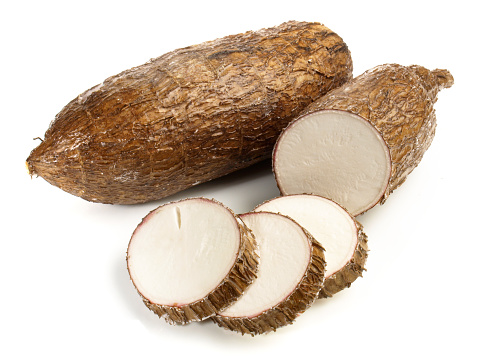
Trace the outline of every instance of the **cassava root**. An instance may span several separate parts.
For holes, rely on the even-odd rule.
[[[341,38],[328,28],[318,23],[291,21],[276,27],[226,37],[173,51],[144,64],[111,77],[81,94],[62,109],[45,133],[44,141],[33,150],[26,161],[30,175],[36,175],[67,192],[93,202],[120,204],[131,204],[160,199],[197,184],[211,180],[271,157],[272,148],[282,129],[308,105],[330,90],[352,79],[352,63],[349,50]]]
[[[281,194],[298,194],[307,193],[320,195],[331,199],[345,207],[355,217],[379,203],[384,203],[388,197],[406,178],[418,164],[429,147],[435,134],[436,118],[433,106],[441,89],[452,86],[454,77],[446,70],[430,71],[420,66],[403,66],[395,64],[387,64],[373,68],[338,88],[331,91],[310,105],[282,132],[275,146],[273,157],[273,166],[276,179]]]

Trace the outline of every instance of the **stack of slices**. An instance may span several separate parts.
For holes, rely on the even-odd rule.
[[[314,195],[289,195],[273,199],[257,207],[252,212],[237,215],[217,201],[203,198],[193,198],[165,204],[150,212],[136,228],[130,241],[127,258],[128,268],[132,281],[148,308],[172,324],[185,324],[210,318],[220,326],[240,333],[253,335],[266,333],[291,323],[318,298],[327,297],[349,286],[363,272],[367,254],[366,236],[362,230],[362,226],[344,209],[333,201]]]

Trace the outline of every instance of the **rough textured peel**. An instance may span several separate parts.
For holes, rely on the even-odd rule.
[[[291,292],[287,294],[281,301],[266,309],[258,313],[246,315],[235,314],[234,307],[236,303],[225,311],[219,313],[211,318],[215,323],[224,328],[243,334],[255,335],[268,333],[274,331],[279,328],[293,323],[297,317],[310,307],[317,297],[317,295],[322,286],[323,282],[325,266],[324,255],[324,248],[306,231],[294,221],[287,217],[277,214],[264,212],[264,213],[245,214],[241,216],[261,215],[262,216],[278,216],[282,217],[300,230],[302,234],[310,244],[310,255],[309,262],[304,273]],[[253,303],[261,303],[261,299],[245,298],[253,292],[253,287],[259,283],[255,282],[238,301],[248,299]],[[265,247],[261,245],[264,240],[258,239],[260,250],[260,257],[269,254],[264,252]],[[273,278],[269,278],[270,282],[285,280],[279,275]],[[257,282],[264,274],[261,267],[262,263],[260,263]],[[283,266],[288,266],[288,262],[281,258]],[[273,282],[271,290],[274,291],[275,285]],[[288,250],[295,250],[291,248]]]
[[[324,278],[324,285],[318,294],[318,298],[328,297],[350,286],[364,271],[368,253],[367,237],[363,230],[363,226],[342,207],[333,201],[316,195],[288,195],[274,198],[257,206],[254,211],[266,211],[285,215],[293,219],[313,236],[325,249],[326,268]]]
[[[157,208],[144,218],[133,234],[128,249],[127,260],[128,268],[132,281],[146,306],[160,317],[164,318],[169,324],[186,324],[193,321],[200,321],[210,317],[233,303],[256,278],[259,258],[257,251],[257,244],[253,235],[240,218],[217,201],[201,198],[193,198],[175,202],[171,202]],[[173,218],[175,207],[179,204],[186,205],[203,202],[207,205],[219,206],[221,211],[228,211],[239,232],[240,240],[234,262],[227,274],[215,288],[201,298],[187,303],[159,303],[151,299],[149,295],[144,294],[144,286],[140,285],[134,264],[131,257],[132,244],[139,229],[159,211],[168,210],[173,206]],[[162,234],[162,228],[157,228],[150,234],[159,236],[159,240],[169,241],[173,240],[184,241],[185,237],[169,234]],[[204,250],[204,254],[200,253],[194,255],[203,256],[208,254],[208,246],[201,246],[200,252]],[[207,232],[209,228],[198,228],[198,237]],[[166,264],[172,267],[170,271],[173,277],[175,273],[175,262]],[[210,267],[215,271],[215,264],[212,260]],[[178,273],[185,268],[180,265]],[[200,219],[203,225],[207,219]],[[181,223],[180,226],[186,226],[188,223]],[[149,264],[155,267],[155,262]]]
[[[276,139],[283,128],[309,104],[332,89],[341,85],[352,78],[352,63],[349,50],[341,38],[328,28],[318,23],[291,21],[276,27],[234,35],[173,51],[144,64],[111,77],[81,94],[65,106],[50,125],[41,144],[33,150],[27,160],[29,174],[43,177],[47,181],[67,192],[93,202],[130,204],[159,199],[202,182],[208,181],[269,158]]]
[[[317,298],[325,298],[330,297],[336,293],[346,288],[349,288],[356,279],[362,276],[363,271],[365,271],[365,264],[367,259],[368,253],[367,237],[363,230],[363,226],[356,220],[355,221],[358,231],[358,241],[352,258],[343,268],[325,279],[323,287],[319,293]]]
[[[391,164],[391,174],[386,189],[379,202],[384,203],[390,193],[404,182],[407,176],[418,164],[429,147],[434,137],[436,125],[436,118],[433,106],[437,99],[437,95],[440,90],[452,86],[454,81],[452,75],[446,70],[435,70],[431,71],[421,66],[403,66],[396,64],[385,64],[369,70],[338,88],[331,91],[307,107],[298,118],[310,115],[323,110],[334,110],[345,111],[359,116],[365,119],[380,133],[390,152]],[[376,204],[371,202],[369,208]],[[282,191],[283,194],[292,194],[287,192]],[[314,193],[322,196],[322,193]]]

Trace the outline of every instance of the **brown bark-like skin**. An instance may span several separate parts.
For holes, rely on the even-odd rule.
[[[304,228],[303,230],[311,242],[312,253],[310,263],[302,279],[296,288],[284,301],[254,317],[229,317],[219,314],[211,317],[211,320],[221,327],[243,334],[248,334],[252,336],[260,334],[264,334],[275,331],[279,328],[293,323],[297,317],[310,307],[318,297],[318,294],[323,285],[326,263],[324,257],[324,249]]]
[[[351,285],[358,277],[362,277],[362,274],[365,269],[365,264],[367,259],[368,253],[367,237],[363,230],[363,226],[359,222],[355,220],[356,225],[358,232],[357,231],[358,241],[353,256],[349,262],[342,268],[328,277],[325,278],[323,287],[319,293],[317,298],[325,298],[330,297],[340,291],[351,286]]]
[[[222,176],[270,157],[275,141],[282,129],[308,105],[332,89],[352,79],[352,60],[347,46],[339,36],[321,24],[291,21],[276,27],[231,36],[173,51],[142,65],[123,72],[84,92],[64,107],[49,127],[41,144],[33,150],[27,160],[30,175],[38,175],[65,191],[93,202],[128,204],[160,199],[197,184]]]
[[[387,188],[380,202],[384,203],[391,192],[403,183],[408,175],[418,164],[429,147],[434,137],[436,126],[436,118],[433,106],[437,99],[437,94],[441,89],[451,87],[455,81],[449,71],[438,69],[431,71],[419,65],[405,66],[394,64],[384,64],[376,67],[355,78],[350,82],[330,92],[306,108],[300,116],[327,109],[348,111],[362,117],[368,121],[378,130],[389,149],[391,158],[391,174]]]
[[[160,317],[165,319],[170,324],[179,324],[183,325],[191,322],[204,320],[229,306],[243,294],[245,290],[256,278],[259,262],[258,246],[255,237],[239,217],[230,210],[231,214],[235,217],[240,230],[241,240],[240,246],[236,260],[230,271],[223,281],[211,292],[205,297],[192,303],[188,303],[180,306],[176,306],[164,305],[152,302],[137,290],[143,301],[146,306]],[[223,205],[215,200],[202,198],[203,200],[210,201]],[[129,258],[127,253],[127,263]]]

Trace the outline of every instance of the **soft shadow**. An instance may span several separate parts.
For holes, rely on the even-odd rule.
[[[270,160],[266,160],[244,169],[236,171],[224,176],[195,186],[165,198],[160,202],[166,202],[178,200],[184,198],[202,196],[215,193],[221,193],[225,191],[229,192],[246,200],[248,200],[254,192],[252,187],[262,186],[262,192],[266,195],[272,194],[274,195],[279,194],[275,181]],[[267,185],[267,191],[265,191],[264,185]]]
[[[272,169],[271,160],[265,160],[249,167],[210,181],[202,183],[159,200],[148,203],[149,207],[154,208],[166,203],[183,199],[188,198],[200,197],[213,198],[223,203],[237,213],[242,213],[250,211],[258,205],[269,199],[279,196],[279,191],[277,187]]]
[[[188,339],[189,343],[194,342],[201,343],[206,341],[212,343],[217,348],[226,348],[232,345],[248,343],[248,346],[253,347],[267,343],[276,344],[281,340],[281,332],[286,336],[290,326],[281,328],[275,333],[264,334],[253,337],[249,335],[242,335],[217,326],[212,320],[208,319],[202,322],[196,322],[185,325],[171,325],[151,311],[145,306],[130,279],[126,266],[126,259],[118,257],[112,270],[112,279],[122,306],[126,312],[133,318],[137,320],[154,336],[165,338],[165,336],[176,337],[180,335]]]

